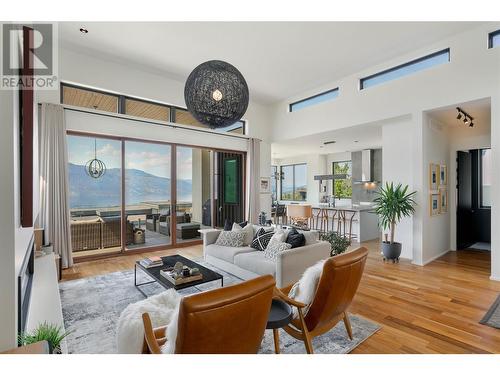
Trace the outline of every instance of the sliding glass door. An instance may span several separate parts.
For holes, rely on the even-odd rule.
[[[212,177],[213,151],[206,149],[177,146],[176,161],[176,183],[177,187],[176,192],[176,242],[181,243],[202,239],[198,230],[212,227],[212,206],[213,202],[212,195]]]
[[[69,135],[68,139],[70,227],[72,250],[75,257],[86,255],[106,254],[121,251],[122,247],[121,226],[121,205],[122,197],[121,170],[121,141],[107,138]],[[100,173],[96,168],[100,167]]]
[[[127,250],[149,247],[158,247],[172,244],[171,221],[171,208],[172,204],[171,189],[172,185],[171,170],[171,145],[134,141],[124,141],[124,162],[125,166],[124,173],[125,236],[126,240],[125,245]]]
[[[72,247],[74,256],[85,255],[97,256],[114,252],[164,249],[168,247],[201,241],[200,229],[223,226],[225,221],[242,222],[244,213],[244,193],[243,189],[244,167],[243,153],[231,152],[142,140],[97,136],[80,133],[68,133],[70,203]]]

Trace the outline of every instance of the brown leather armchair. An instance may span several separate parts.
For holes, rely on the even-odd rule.
[[[272,276],[266,275],[242,283],[189,296],[183,298],[179,309],[178,330],[175,348],[175,353],[196,354],[255,354],[259,350],[265,329],[270,309],[275,281]],[[166,327],[153,329],[149,315],[144,313],[143,318],[145,337],[143,353],[161,354],[160,346],[167,342]]]
[[[366,248],[362,247],[353,251],[332,257],[325,262],[314,298],[305,317],[302,310],[306,305],[287,297],[292,285],[281,289],[275,289],[275,295],[298,309],[299,318],[292,320],[291,324],[285,327],[285,331],[295,338],[304,341],[307,353],[312,354],[313,350],[311,342],[311,338],[324,334],[334,327],[342,318],[350,339],[352,340],[352,332],[347,310],[359,286],[368,253]]]

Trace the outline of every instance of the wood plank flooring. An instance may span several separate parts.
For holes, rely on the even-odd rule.
[[[490,256],[489,252],[469,251],[450,252],[424,267],[412,265],[409,261],[402,260],[399,264],[383,263],[379,255],[377,242],[369,242],[362,244],[369,248],[370,252],[365,271],[357,294],[350,309],[350,313],[355,313],[379,323],[383,328],[356,348],[352,353],[500,353],[500,330],[478,323],[500,292],[500,282],[489,281],[490,267]],[[189,258],[200,258],[202,253],[201,245],[146,254],[125,255],[119,257],[76,264],[72,269],[63,271],[63,280],[67,280],[98,275],[121,270],[132,269],[136,260],[149,255],[169,255],[178,253]]]

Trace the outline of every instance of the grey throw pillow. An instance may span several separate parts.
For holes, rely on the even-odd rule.
[[[273,261],[276,261],[278,254],[284,251],[291,249],[291,244],[286,243],[286,242],[273,241],[269,243],[267,247],[264,251],[264,257]]]
[[[226,231],[221,231],[217,239],[215,244],[220,246],[235,247],[242,247],[244,246],[244,242],[245,232],[241,231],[240,232]]]
[[[245,233],[244,240],[244,245],[246,246],[250,246],[252,242],[253,238],[253,228],[252,224],[246,224],[246,226],[242,228],[239,224],[235,223],[234,223],[232,227],[232,231],[235,232],[241,232]]]

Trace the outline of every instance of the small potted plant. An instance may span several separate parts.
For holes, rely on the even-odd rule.
[[[51,324],[45,322],[40,324],[35,330],[30,333],[25,332],[19,335],[18,340],[19,345],[26,345],[46,340],[48,342],[49,350],[49,354],[61,354],[61,349],[60,345],[62,341],[70,332],[64,332],[63,328],[57,325]]]
[[[374,200],[376,213],[379,217],[379,224],[383,230],[389,230],[389,241],[386,233],[385,240],[381,244],[381,248],[384,258],[392,260],[394,262],[398,261],[401,253],[402,244],[394,241],[394,237],[396,224],[400,222],[405,217],[411,216],[415,210],[414,206],[415,204],[414,198],[416,191],[408,192],[409,186],[407,185],[403,187],[401,183],[396,186],[391,182],[382,187],[374,193],[378,196]]]
[[[329,242],[331,246],[331,251],[330,255],[333,256],[338,255],[344,253],[347,249],[349,247],[350,243],[349,239],[345,237],[334,231],[329,232],[325,233],[320,236],[322,240]]]

